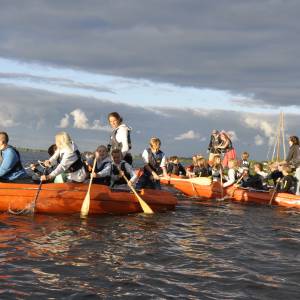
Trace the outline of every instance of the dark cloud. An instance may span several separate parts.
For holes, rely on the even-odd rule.
[[[281,0],[254,0],[250,1],[172,0],[158,1],[124,0],[107,1],[91,0],[71,1],[63,0],[57,1],[35,0],[23,1],[5,0],[1,2],[0,21],[0,56],[11,57],[23,60],[30,60],[118,75],[170,82],[180,85],[187,85],[205,88],[221,89],[244,95],[251,95],[261,103],[277,106],[299,105],[299,85],[297,80],[300,75],[298,54],[300,49],[299,33],[300,29],[298,13],[300,9],[300,2],[296,0],[285,1]]]
[[[236,148],[239,153],[245,150],[249,151],[253,159],[265,159],[269,148],[268,143],[269,137],[276,132],[276,125],[278,121],[278,115],[256,114],[250,114],[218,110],[211,111],[201,109],[195,110],[187,109],[157,108],[146,108],[75,96],[69,96],[30,89],[17,89],[11,86],[0,85],[0,102],[2,109],[0,113],[0,130],[8,131],[11,137],[11,143],[20,146],[35,148],[47,148],[49,144],[53,143],[55,134],[62,129],[57,127],[66,114],[70,115],[69,126],[63,129],[69,132],[82,150],[94,149],[98,144],[107,144],[109,132],[102,130],[94,130],[75,128],[72,124],[71,112],[77,109],[85,113],[91,128],[95,120],[100,120],[97,124],[103,126],[107,125],[107,114],[112,111],[118,111],[123,117],[126,123],[133,128],[132,135],[134,153],[141,153],[148,144],[150,137],[157,136],[162,140],[163,148],[169,155],[174,154],[189,156],[195,153],[206,153],[208,141],[212,129],[223,129],[229,131],[234,131],[238,139],[234,141]],[[288,134],[298,134],[298,115],[286,115]],[[262,146],[255,145],[255,139],[264,141]]]

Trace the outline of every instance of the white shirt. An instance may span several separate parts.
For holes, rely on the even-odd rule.
[[[121,125],[117,127],[114,131],[117,131],[116,136],[116,140],[118,143],[122,143],[122,147],[121,151],[123,156],[124,157],[127,152],[129,152],[128,135],[128,131],[132,130],[125,124],[121,124]]]
[[[142,158],[145,164],[148,164],[149,162],[149,154],[147,149],[145,149],[142,154]],[[164,153],[163,154],[163,155],[160,165],[161,168],[166,167],[166,157]]]
[[[55,165],[57,163],[57,159],[61,157],[62,157],[61,161],[49,175],[51,178],[55,178],[55,177],[69,169],[70,166],[76,161],[77,161],[78,157],[77,153],[75,151],[78,149],[76,145],[72,142],[72,150],[68,149],[57,149],[53,155],[49,160],[51,164],[51,165]],[[74,172],[70,173],[66,173],[67,179],[67,181],[71,181],[82,182],[86,179],[86,172],[83,166],[82,168]]]
[[[235,182],[235,178],[236,172],[234,169],[229,169],[228,172],[228,181],[223,184],[223,187],[226,187],[231,185]]]
[[[122,160],[120,164],[111,163],[106,166],[103,170],[98,173],[97,172],[97,177],[104,177],[111,176],[111,180],[113,184],[114,181],[118,181],[120,179],[119,175],[116,175],[112,174],[112,166],[114,165],[118,168],[120,169],[121,168],[121,164],[123,161]],[[129,181],[133,183],[136,181],[137,177],[136,172],[135,174],[134,170],[131,165],[130,165],[126,162],[125,162],[125,166],[126,172],[130,174],[130,179]]]

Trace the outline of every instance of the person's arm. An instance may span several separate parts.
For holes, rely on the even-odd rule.
[[[69,168],[78,158],[77,154],[74,152],[65,152],[61,161],[52,172],[48,175],[48,179],[52,179],[69,169]]]
[[[224,183],[223,182],[223,187],[227,187],[233,184],[234,184],[235,180],[235,170],[231,169],[229,169],[228,172],[228,181]]]
[[[112,164],[110,163],[108,163],[103,170],[97,173],[94,173],[93,176],[94,178],[98,178],[107,177],[111,175],[111,170]]]
[[[1,152],[3,153],[3,160],[0,167],[0,177],[6,176],[5,175],[9,172],[10,172],[18,161],[19,159],[17,154],[12,148],[8,148],[4,150],[6,151]]]
[[[227,148],[229,144],[229,140],[227,139],[226,141],[222,141],[217,147],[217,148],[222,149],[223,149]]]
[[[125,163],[125,167],[126,171],[130,174],[130,178],[129,182],[132,184],[134,184],[137,179],[137,175],[132,167],[127,163]]]
[[[123,156],[131,149],[129,149],[128,138],[128,128],[125,126],[120,126],[117,132],[116,137],[116,138],[119,143],[122,143],[122,147],[121,151]]]
[[[168,176],[166,166],[166,157],[167,156],[163,155],[162,160],[160,166],[163,172],[163,176],[166,177]]]

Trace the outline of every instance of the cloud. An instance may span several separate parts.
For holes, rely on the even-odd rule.
[[[227,133],[230,138],[232,142],[237,141],[239,140],[235,131],[231,130],[230,130],[228,131],[227,132]]]
[[[254,138],[255,145],[260,146],[264,144],[264,141],[262,136],[258,135],[257,134]]]
[[[61,128],[67,128],[69,125],[69,116],[68,114],[64,114],[66,115],[62,118],[58,127]]]
[[[68,114],[64,114],[66,115],[60,120],[59,128],[66,128],[70,126],[70,116],[74,117],[73,118],[73,128],[76,128],[86,130],[95,130],[106,131],[108,132],[112,130],[108,127],[110,126],[102,126],[100,120],[94,120],[92,121],[92,125],[89,124],[89,120],[86,115],[85,112],[78,108]]]
[[[199,139],[200,137],[200,135],[192,130],[190,130],[186,132],[175,137],[174,139],[177,140],[184,140],[188,139],[190,140]]]
[[[285,106],[299,105],[300,88],[298,83],[300,64],[298,57],[300,50],[300,40],[296,37],[300,26],[298,13],[300,8],[300,1],[272,1],[268,0],[238,1],[218,1],[202,0],[172,1],[174,0],[158,1],[127,0],[125,6],[121,0],[103,2],[91,0],[87,6],[85,1],[41,1],[27,0],[26,4],[16,0],[1,3],[0,20],[1,34],[0,55],[24,61],[37,61],[49,64],[78,68],[95,72],[134,78],[146,78],[158,82],[170,82],[182,86],[190,86],[228,91],[245,97],[244,103],[251,102],[256,105]]]
[[[207,114],[200,117],[192,113],[194,109],[156,108],[157,114],[142,107],[118,103],[116,108],[116,103],[87,97],[75,96],[70,96],[38,90],[0,85],[0,104],[3,109],[0,119],[8,121],[4,125],[15,125],[10,127],[1,127],[8,131],[12,145],[25,147],[46,149],[53,141],[55,134],[60,130],[57,125],[64,125],[66,130],[82,151],[94,149],[99,145],[109,143],[110,129],[107,123],[107,115],[111,112],[117,110],[123,118],[125,123],[132,128],[132,154],[140,154],[148,145],[150,137],[157,136],[162,140],[162,150],[168,155],[172,154],[176,155],[189,156],[195,153],[205,153],[212,129],[225,128],[235,136],[234,146],[238,152],[247,150],[255,160],[265,159],[268,148],[268,143],[263,144],[258,147],[253,141],[258,134],[266,141],[264,132],[261,128],[259,120],[275,125],[279,115],[256,114],[217,110],[207,110]],[[299,114],[286,114],[286,132],[299,135]],[[244,122],[247,117],[259,121],[254,128],[249,126]]]
[[[258,129],[262,131],[266,137],[270,137],[269,138],[274,136],[274,124],[263,119],[258,117],[253,116],[249,116],[244,119],[244,122],[247,127]]]

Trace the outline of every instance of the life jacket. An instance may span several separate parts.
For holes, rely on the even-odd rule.
[[[14,150],[17,155],[18,159],[14,166],[13,167],[9,172],[5,174],[5,176],[9,177],[10,175],[23,169],[22,162],[21,164],[20,154],[18,150],[14,147],[9,145],[7,148],[10,148]],[[1,161],[2,159],[2,151],[0,151]]]
[[[147,149],[148,154],[148,158],[149,164],[148,162],[149,167],[159,175],[163,173],[163,171],[160,165],[162,161],[164,154],[161,150],[157,150],[159,151],[155,153],[154,154],[150,148]],[[148,172],[145,168],[145,172],[148,173]]]
[[[79,150],[75,150],[75,152],[77,156],[77,160],[73,163],[72,164],[68,169],[63,172],[65,173],[72,173],[77,171],[83,167],[84,167],[84,164],[82,160],[81,155]],[[64,153],[57,159],[58,163],[60,163],[62,161]]]
[[[246,160],[242,160],[241,163],[241,167],[244,168],[249,168],[250,164],[250,162]]]
[[[209,169],[206,167],[202,167],[196,166],[194,169],[194,174],[199,177],[208,177],[209,175]]]
[[[126,162],[124,161],[122,161],[120,165],[120,168],[123,172],[126,178],[129,180],[131,179],[131,176],[127,171],[125,166]],[[110,186],[113,187],[116,185],[118,185],[127,184],[126,180],[122,177],[121,177],[116,181],[111,182]],[[111,163],[111,176],[114,175],[118,175],[120,174],[119,170],[115,164],[113,163]]]
[[[111,177],[109,176],[105,176],[107,177],[95,178],[93,180],[94,184],[95,183],[107,185],[110,185],[110,181]],[[111,163],[111,161],[105,161],[105,162],[100,164],[100,168],[99,166],[98,168],[96,163],[95,172],[97,173],[101,172],[107,165]]]
[[[123,145],[122,146],[122,142],[119,143],[116,138],[117,133],[119,129],[119,127],[114,130],[113,130],[112,134],[110,138],[110,151],[116,149],[117,149],[121,150]],[[127,140],[129,148],[130,149],[132,148],[131,141],[130,131],[131,131],[129,127],[126,128],[128,128],[127,133]]]
[[[220,169],[218,169],[212,168],[212,169],[211,171],[213,180],[217,180],[221,178]]]
[[[288,175],[284,177],[283,176],[280,186],[280,191],[288,193],[295,194],[296,192],[297,183],[297,179],[293,176],[292,175]]]

